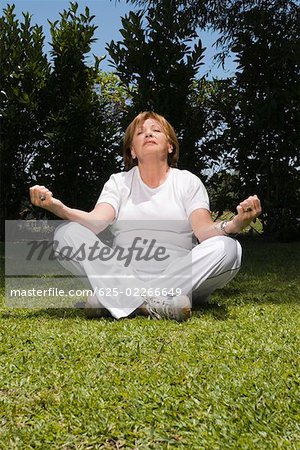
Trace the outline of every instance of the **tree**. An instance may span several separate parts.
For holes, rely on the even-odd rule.
[[[195,44],[190,44],[196,37],[196,31],[190,24],[184,10],[177,8],[176,2],[169,0],[163,0],[148,8],[146,16],[140,11],[130,13],[122,19],[122,32],[123,40],[116,43],[112,41],[107,48],[117,73],[121,80],[126,86],[132,98],[132,102],[128,108],[128,116],[126,124],[138,113],[145,110],[153,110],[165,116],[173,125],[181,142],[181,165],[197,173],[203,169],[204,165],[198,143],[203,134],[205,118],[202,106],[198,104],[197,87],[197,77],[204,51],[199,38]]]
[[[86,7],[84,14],[78,14],[78,3],[71,3],[69,9],[62,12],[60,21],[50,23],[52,39],[52,49],[51,53],[53,65],[44,101],[48,106],[48,120],[46,132],[47,145],[36,160],[34,173],[40,184],[45,182],[56,196],[60,198],[70,206],[85,209],[89,209],[93,207],[101,189],[108,176],[117,170],[119,165],[117,157],[119,121],[121,110],[116,108],[112,100],[102,96],[99,89],[101,77],[99,70],[100,59],[96,59],[94,66],[90,67],[86,64],[85,56],[90,50],[96,26],[92,22],[94,18]]]
[[[263,200],[263,219],[265,232],[282,241],[300,236],[299,220],[300,214],[300,182],[299,161],[300,127],[300,103],[299,64],[300,10],[296,3],[283,0],[274,0],[269,2],[260,1],[250,2],[235,2],[226,18],[227,34],[222,44],[231,43],[231,50],[235,53],[238,66],[236,76],[231,85],[231,97],[224,117],[229,127],[226,137],[227,146],[235,150],[236,159],[240,180],[240,196],[257,192]],[[224,26],[225,18],[220,17],[220,24]]]
[[[29,13],[23,14],[25,22],[19,23],[14,13],[14,5],[8,5],[0,19],[1,89],[1,137],[0,141],[1,157],[1,165],[0,190],[1,194],[0,207],[0,219],[1,225],[0,240],[4,239],[4,220],[20,218],[22,206],[26,200],[30,181],[30,167],[33,159],[44,139],[43,134],[43,126],[45,118],[45,112],[41,95],[45,87],[49,74],[50,69],[46,57],[43,53],[43,43],[44,39],[41,27],[31,25],[31,19]]]

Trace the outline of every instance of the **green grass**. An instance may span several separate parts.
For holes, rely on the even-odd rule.
[[[114,321],[109,319],[87,320],[80,310],[35,310],[7,309],[4,305],[0,310],[1,333],[0,358],[0,448],[5,449],[205,449],[209,450],[220,449],[300,449],[299,374],[299,313],[300,285],[299,281],[300,243],[286,244],[271,244],[245,241],[244,267],[232,284],[213,296],[214,304],[195,312],[191,319],[181,324],[170,321],[155,321],[139,318]]]

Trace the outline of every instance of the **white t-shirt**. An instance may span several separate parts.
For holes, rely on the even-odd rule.
[[[186,170],[181,170],[174,168],[170,168],[166,179],[159,187],[151,188],[145,184],[141,178],[139,170],[136,166],[129,171],[113,174],[104,186],[97,203],[108,203],[115,209],[116,217],[111,229],[115,237],[114,246],[128,247],[137,236],[148,240],[148,245],[154,238],[156,247],[162,245],[167,247],[169,254],[175,257],[186,254],[192,247],[192,229],[188,219],[191,213],[198,208],[203,208],[209,210],[209,201],[207,192],[203,184],[198,177]],[[156,265],[155,272],[161,271],[168,261]],[[139,271],[144,271],[143,262],[139,261],[136,265]]]

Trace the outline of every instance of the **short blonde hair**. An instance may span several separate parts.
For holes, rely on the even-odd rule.
[[[154,112],[150,111],[142,112],[136,116],[126,129],[123,140],[123,157],[126,171],[130,169],[138,164],[137,158],[133,159],[131,153],[131,146],[134,134],[139,125],[143,123],[148,119],[153,119],[160,123],[164,132],[173,148],[173,152],[168,154],[168,165],[171,167],[176,167],[178,162],[179,154],[179,143],[174,129],[170,123],[162,116]]]

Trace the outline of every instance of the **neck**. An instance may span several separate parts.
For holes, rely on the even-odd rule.
[[[155,188],[161,185],[166,179],[170,168],[167,162],[166,162],[155,165],[148,165],[141,163],[139,163],[138,168],[143,182],[151,188]]]

